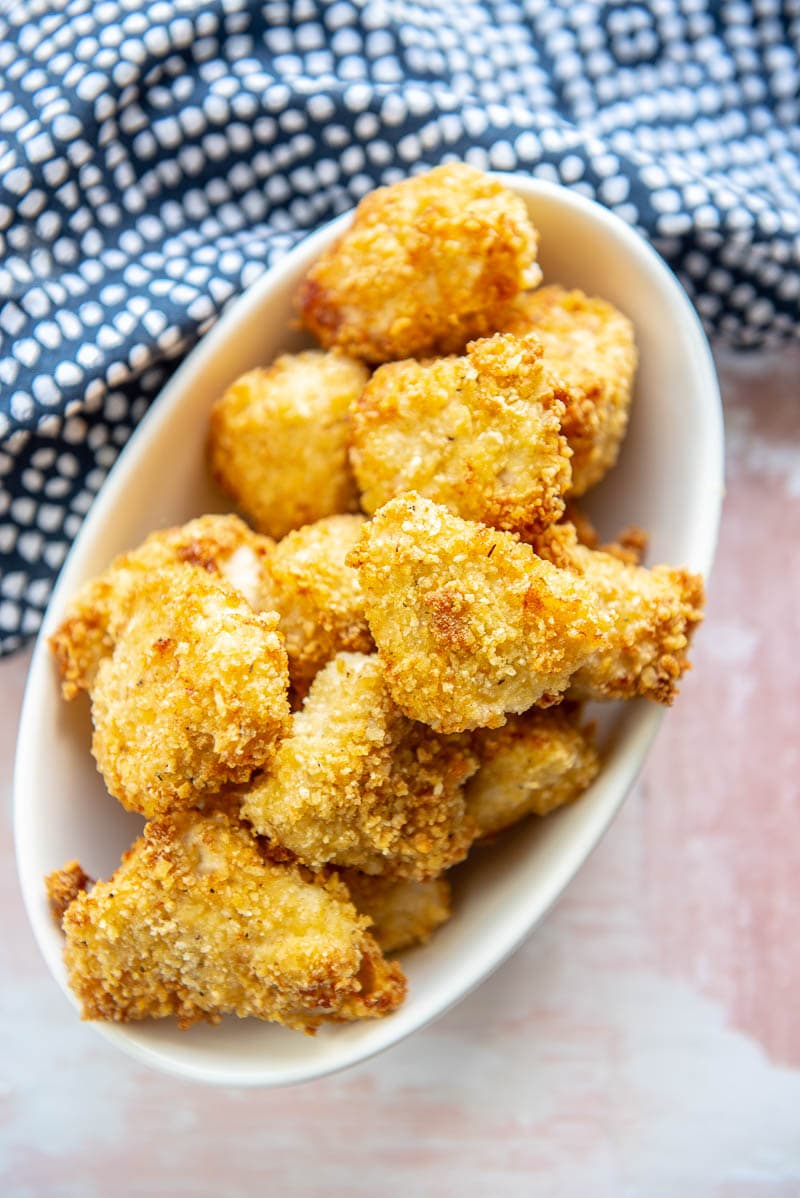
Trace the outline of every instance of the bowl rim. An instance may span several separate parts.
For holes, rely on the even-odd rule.
[[[230,303],[212,329],[202,337],[161,390],[123,448],[98,493],[62,567],[33,650],[21,709],[13,782],[14,839],[17,871],[27,916],[50,973],[75,1009],[79,1006],[53,956],[48,918],[40,902],[41,879],[25,868],[26,847],[36,833],[31,812],[22,799],[28,790],[26,749],[44,686],[52,685],[47,639],[80,581],[82,559],[105,522],[130,469],[142,458],[186,390],[186,385],[224,345],[227,336],[285,280],[314,259],[352,219],[352,208],[300,240],[290,251]],[[489,966],[473,970],[466,980],[458,973],[437,991],[438,998],[416,1009],[412,1020],[408,1006],[373,1024],[366,1046],[357,1043],[335,1060],[309,1058],[300,1065],[244,1072],[233,1066],[175,1061],[157,1045],[145,1044],[130,1035],[126,1026],[93,1021],[90,1027],[139,1062],[185,1080],[217,1085],[270,1088],[314,1080],[369,1060],[446,1013],[500,967],[532,933],[599,843],[618,813],[645,762],[665,711],[639,700],[628,730],[614,780],[614,799],[601,808],[587,829],[569,848],[531,914],[523,901],[499,933]],[[693,370],[705,399],[708,437],[702,471],[704,499],[692,528],[689,567],[709,579],[717,541],[724,488],[724,441],[722,403],[711,350],[698,316],[673,272],[650,244],[616,214],[584,196],[559,185],[525,175],[488,172],[527,199],[547,198],[599,224],[662,290],[693,351]],[[595,787],[604,777],[610,786],[607,760]]]

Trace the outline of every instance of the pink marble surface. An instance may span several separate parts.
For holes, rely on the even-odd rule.
[[[339,1076],[281,1092],[210,1090],[169,1079],[129,1062],[75,1017],[39,958],[22,910],[13,862],[9,788],[16,726],[27,661],[24,655],[0,664],[0,763],[3,933],[0,951],[0,1193],[22,1197],[106,1198],[107,1194],[231,1196],[265,1192],[291,1196],[452,1195],[618,1195],[794,1198],[800,1194],[800,808],[798,702],[800,691],[800,352],[788,351],[765,358],[720,357],[728,431],[729,491],[708,617],[697,643],[694,666],[640,782],[608,836],[539,931],[491,980],[438,1023],[372,1062]]]

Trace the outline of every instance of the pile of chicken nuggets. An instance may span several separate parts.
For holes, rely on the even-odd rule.
[[[407,985],[400,964],[385,956],[425,940],[450,916],[449,871],[480,841],[579,798],[597,774],[601,761],[580,702],[642,696],[666,705],[673,700],[703,603],[702,580],[680,568],[640,565],[645,536],[634,528],[604,547],[574,502],[613,468],[626,428],[636,366],[634,331],[628,318],[604,300],[540,282],[536,231],[522,200],[497,180],[457,162],[376,191],[362,200],[347,231],[308,271],[297,296],[297,314],[321,346],[281,358],[236,380],[213,407],[208,444],[210,472],[243,515],[207,515],[152,535],[83,587],[51,640],[66,699],[88,691],[92,713],[92,751],[110,795],[148,822],[109,880],[93,883],[75,860],[46,879],[51,904],[65,931],[68,977],[86,1018],[125,1021],[172,1015],[183,1027],[233,1012],[312,1031],[322,1022],[384,1016],[402,1003]]]

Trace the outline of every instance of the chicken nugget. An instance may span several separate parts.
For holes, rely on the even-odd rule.
[[[282,355],[269,368],[253,370],[234,381],[212,409],[208,450],[211,472],[217,484],[229,495],[258,531],[279,539],[291,530],[329,515],[358,510],[357,491],[348,460],[348,409],[367,381],[368,373],[363,364],[338,352],[309,351]]]
[[[285,641],[292,684],[296,696],[303,698],[317,673],[338,651],[370,652],[375,648],[366,621],[358,572],[344,563],[358,539],[365,517],[358,515],[338,515],[325,518],[288,534],[275,547],[269,562],[274,605],[280,616],[279,629]]]
[[[454,514],[503,529],[528,533],[558,520],[564,509],[563,496],[571,483],[570,452],[559,424],[568,398],[544,366],[541,347],[534,337],[497,336],[469,343],[466,355],[421,363],[412,360],[384,365],[377,370],[353,407],[351,458],[365,511],[372,513],[393,497],[413,491],[444,505]]]
[[[411,495],[388,502],[363,529],[359,545],[348,559],[360,572],[368,623],[384,663],[388,688],[402,712],[444,733],[503,725],[506,713],[557,702],[574,673],[602,643],[602,623],[595,613],[592,592],[583,580],[538,558],[529,545],[519,543],[512,535],[463,520],[427,499]]]
[[[693,631],[703,618],[704,588],[701,576],[663,564],[648,568],[633,563],[637,548],[626,551],[618,546],[595,550],[579,543],[574,528],[560,524],[535,541],[536,552],[570,570],[592,589],[608,628],[602,645],[584,662],[572,680],[571,696],[580,699],[628,699],[641,696],[669,705],[675,697],[680,676],[690,667],[688,652]],[[558,545],[553,542],[557,530]]]
[[[393,953],[427,941],[436,929],[451,917],[451,887],[443,877],[424,880],[400,879],[367,875],[355,870],[344,870],[340,875],[357,910],[368,917],[372,923],[371,931],[383,953]]]
[[[316,881],[296,865],[271,862],[264,845],[243,825],[219,810],[203,815],[195,811],[165,815],[149,823],[109,880],[98,882],[89,894],[80,892],[64,914],[65,954],[69,985],[80,1003],[83,1019],[124,1022],[173,1016],[183,1028],[203,1019],[215,1024],[227,1013],[277,1022],[311,1032],[322,1022],[383,1016],[403,1002],[406,981],[398,964],[387,962],[339,880]]]
[[[562,421],[562,429],[573,452],[571,493],[577,497],[598,482],[615,463],[626,431],[637,359],[633,327],[630,321],[611,304],[577,290],[570,291],[552,284],[521,296],[510,307],[509,313],[498,325],[499,330],[522,336],[533,332],[544,346],[544,360],[560,378],[567,392],[566,411]]]
[[[196,803],[198,796],[232,783],[244,783],[271,759],[277,739],[287,730],[289,718],[287,660],[274,613],[254,613],[243,598],[226,585],[186,566],[171,566],[150,573],[138,584],[135,609],[117,638],[112,655],[101,661],[92,687],[93,752],[108,789],[125,807],[149,817]]]
[[[498,181],[467,164],[451,163],[368,194],[359,204],[351,227],[311,268],[298,291],[297,306],[302,321],[325,347],[336,346],[370,363],[380,363],[404,358],[461,351],[469,339],[493,333],[505,304],[520,291],[537,284],[542,276],[536,262],[538,236],[522,199]]]
[[[91,689],[100,662],[112,652],[117,634],[129,618],[139,587],[150,572],[161,567],[182,563],[225,580],[243,595],[256,612],[273,607],[265,563],[273,544],[270,539],[254,533],[236,515],[206,515],[182,525],[154,532],[136,549],[117,556],[103,573],[83,586],[71,604],[64,620],[49,640],[62,680],[62,691],[66,699],[72,699],[79,691]]]
[[[576,712],[565,706],[549,711],[533,710],[510,718],[503,728],[474,733],[473,745],[481,760],[481,767],[466,786],[467,809],[478,829],[479,838],[494,835],[530,814],[544,816],[559,807],[576,799],[586,790],[599,771],[600,761],[591,728],[581,729]]]
[[[398,710],[386,688],[383,665],[377,655],[340,653],[316,676],[302,710],[292,716],[292,732],[281,742],[270,771],[244,793],[242,812],[258,831],[295,853],[299,859],[314,869],[328,863],[402,877],[423,878],[435,876],[465,856],[474,833],[464,818],[463,784],[478,766],[466,737],[440,737],[424,725],[410,721]]]

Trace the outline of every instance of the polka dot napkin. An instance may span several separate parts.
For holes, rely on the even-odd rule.
[[[744,347],[798,335],[800,196],[800,0],[651,0],[647,3],[591,0],[436,0],[425,4],[394,0],[7,0],[0,21],[0,646],[7,653],[35,631],[68,547],[117,453],[179,359],[215,321],[222,308],[308,231],[354,203],[372,187],[451,158],[558,181],[605,204],[648,236],[677,271],[709,331]]]

